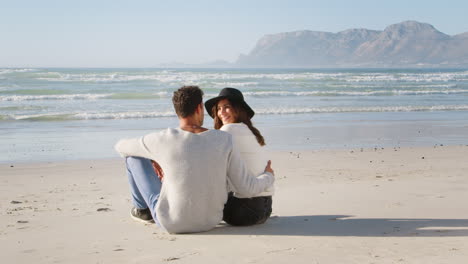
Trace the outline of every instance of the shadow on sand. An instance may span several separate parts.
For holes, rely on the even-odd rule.
[[[451,237],[468,236],[468,219],[423,219],[401,218],[354,218],[348,215],[305,215],[301,216],[278,216],[270,218],[265,224],[246,227],[235,227],[224,224],[222,224],[213,230],[205,233],[207,235],[266,235],[291,236],[347,236],[370,237]]]

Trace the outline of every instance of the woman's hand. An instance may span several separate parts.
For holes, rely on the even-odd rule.
[[[164,173],[162,169],[158,163],[156,161],[152,160],[151,160],[152,165],[154,170],[161,182],[163,181]]]
[[[268,172],[274,175],[274,171],[271,166],[271,161],[270,159],[267,163],[267,166],[265,168],[265,172]]]

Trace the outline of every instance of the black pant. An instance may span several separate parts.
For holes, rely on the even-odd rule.
[[[272,211],[272,196],[265,196],[249,198],[240,198],[234,197],[232,193],[229,193],[228,200],[224,207],[223,214],[223,220],[227,223],[231,225],[238,226],[246,226],[250,225],[261,224],[265,222],[270,216]]]

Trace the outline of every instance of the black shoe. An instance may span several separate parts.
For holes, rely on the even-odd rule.
[[[153,216],[152,218],[151,212],[148,208],[144,209],[139,209],[135,207],[134,206],[131,210],[131,216],[134,220],[139,221],[145,223],[154,223]]]

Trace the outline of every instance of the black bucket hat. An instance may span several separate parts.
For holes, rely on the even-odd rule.
[[[205,102],[205,107],[209,115],[213,118],[214,118],[212,111],[213,106],[223,99],[228,99],[229,101],[237,103],[245,109],[250,119],[251,118],[253,117],[255,113],[251,108],[245,101],[242,92],[234,88],[226,87],[221,90],[218,96],[210,99]]]

